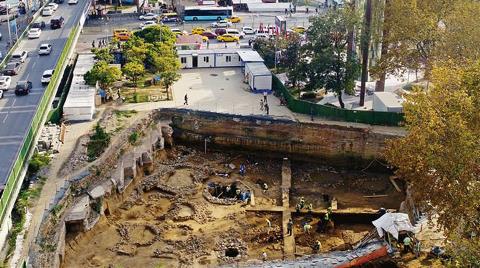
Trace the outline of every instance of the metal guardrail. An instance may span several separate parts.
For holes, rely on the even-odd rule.
[[[57,62],[57,66],[49,84],[45,90],[36,112],[32,120],[31,125],[23,141],[23,145],[20,150],[9,175],[3,192],[0,198],[0,223],[3,223],[6,215],[6,209],[11,200],[12,194],[20,180],[20,176],[25,163],[28,158],[33,141],[40,130],[43,119],[50,104],[51,97],[55,92],[55,88],[62,70],[67,63],[66,58],[71,51],[73,42],[79,30],[79,26],[77,25],[73,27],[73,28],[66,42],[63,50]]]

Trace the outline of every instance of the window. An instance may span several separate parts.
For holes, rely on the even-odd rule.
[[[181,62],[182,64],[186,64],[187,62],[187,61],[186,57],[181,57]]]
[[[232,60],[231,56],[226,56],[226,62],[231,62]]]
[[[210,57],[206,56],[203,58],[205,63],[208,63],[209,62],[209,58]]]

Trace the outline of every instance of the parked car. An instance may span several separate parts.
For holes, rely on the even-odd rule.
[[[145,21],[144,23],[140,24],[140,27],[142,30],[148,27],[154,26],[158,24],[154,21]]]
[[[36,39],[40,37],[42,30],[39,28],[31,28],[28,32],[27,36],[28,36],[29,39]]]
[[[42,85],[45,85],[49,83],[54,73],[54,70],[52,69],[48,69],[50,70],[45,70],[42,75],[41,80]]]
[[[64,0],[54,0],[54,3],[59,4],[65,3],[64,2]]]
[[[52,11],[56,11],[58,8],[58,4],[54,3],[52,3],[52,2],[48,4],[47,7],[50,7],[54,10]]]
[[[39,22],[33,22],[31,26],[31,28],[38,28],[43,30],[46,26],[45,22],[43,21]]]
[[[4,96],[4,91],[2,90],[0,90],[0,98],[1,100]]]
[[[241,39],[244,38],[244,34],[241,32],[240,32],[236,29],[228,29],[227,28],[226,33],[229,34],[236,36]]]
[[[43,8],[42,12],[42,16],[52,16],[54,11],[53,8],[52,8],[48,6],[47,6]]]
[[[0,90],[4,91],[8,91],[9,88],[11,84],[11,77],[9,76],[0,76]]]
[[[226,29],[224,28],[219,28],[215,29],[215,34],[218,36],[222,35],[226,33]]]
[[[234,35],[228,34],[223,34],[225,35],[218,36],[217,39],[218,41],[225,42],[235,42],[239,41],[239,37],[238,37]]]
[[[229,21],[225,20],[219,20],[219,21],[211,23],[211,27],[214,28],[220,28],[231,27],[232,25],[233,24]]]
[[[73,5],[78,4],[78,0],[68,0],[68,4],[71,5]]]
[[[138,19],[143,20],[156,20],[158,17],[159,16],[153,13],[147,13],[138,17],[140,18]]]
[[[4,69],[3,72],[4,75],[13,76],[18,74],[20,70],[21,66],[20,62],[9,62]]]
[[[253,35],[255,34],[255,30],[251,27],[242,27],[242,31],[244,34],[245,35]]]
[[[26,51],[18,51],[14,53],[13,53],[11,57],[11,61],[14,62],[18,62],[22,63],[25,62],[25,61],[28,56],[28,52]]]
[[[208,38],[209,39],[216,39],[217,37],[218,36],[214,33],[210,31],[206,31],[201,34],[201,35]]]
[[[233,16],[228,19],[231,23],[239,23],[241,20],[241,18],[237,16]]]
[[[15,95],[19,96],[23,95],[27,95],[29,94],[31,89],[32,89],[32,82],[25,80],[23,81],[18,81],[15,90]]]
[[[192,29],[191,34],[197,34],[201,35],[205,30],[206,32],[206,29],[202,27],[196,27]]]
[[[173,33],[177,36],[182,35],[188,35],[188,31],[187,33],[186,31],[175,28],[173,28],[171,29],[172,33]]]
[[[51,19],[50,23],[50,27],[51,29],[55,29],[62,28],[64,24],[64,18],[61,16],[56,18]]]
[[[39,48],[38,53],[40,55],[49,55],[51,53],[52,47],[50,44],[44,43],[45,44],[41,44]]]
[[[294,26],[296,27],[292,27],[292,29],[293,31],[298,33],[301,34],[305,33],[306,30],[305,27],[301,26]]]
[[[180,18],[177,17],[165,16],[161,19],[162,24],[163,23],[176,23],[181,21]]]

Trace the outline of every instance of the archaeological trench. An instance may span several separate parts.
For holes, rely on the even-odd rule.
[[[84,172],[71,178],[69,185],[57,199],[53,210],[44,217],[36,243],[31,251],[29,260],[32,267],[176,267],[261,266],[272,262],[284,266],[310,261],[322,267],[335,267],[345,261],[352,250],[369,250],[368,246],[358,249],[374,231],[371,221],[377,219],[379,208],[406,210],[404,185],[397,181],[392,184],[392,174],[382,163],[382,152],[386,141],[397,135],[365,128],[268,119],[264,117],[239,116],[171,109],[163,109],[147,114],[123,131],[98,160]],[[316,225],[329,206],[333,208],[332,217],[335,226]],[[142,133],[141,140],[132,146],[126,139],[133,130]],[[303,209],[297,212],[295,207],[302,196],[313,210]],[[287,222],[291,217],[294,223],[293,235],[287,235]],[[313,227],[310,233],[305,233],[301,225],[309,221]],[[313,246],[318,239],[322,245],[320,252],[314,252]],[[262,261],[264,251],[267,255],[266,262]]]

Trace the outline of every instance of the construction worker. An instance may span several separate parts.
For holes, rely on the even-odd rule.
[[[311,228],[312,228],[310,224],[307,222],[306,222],[303,227],[304,231],[304,233],[310,234],[309,233]]]
[[[300,213],[300,204],[297,204],[295,208],[297,213]]]
[[[267,217],[265,220],[268,228],[271,228],[271,222]]]
[[[267,261],[267,253],[265,251],[262,253],[262,257],[263,261]]]
[[[412,242],[411,238],[408,236],[406,236],[403,240],[403,253],[412,252],[413,252],[413,250],[412,245],[411,247]]]
[[[287,224],[287,232],[290,237],[293,233],[293,220],[290,218]]]
[[[266,193],[267,189],[268,191],[268,187],[267,183],[263,183],[263,193]]]
[[[321,242],[318,240],[317,239],[313,247],[314,251],[314,253],[319,253],[321,249]]]
[[[313,205],[311,202],[307,207],[308,213],[311,214],[313,209]]]
[[[305,206],[305,201],[304,197],[301,197],[300,200],[299,205],[300,203],[300,209],[303,209]]]

